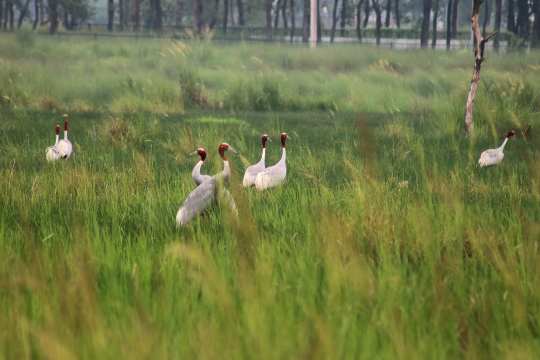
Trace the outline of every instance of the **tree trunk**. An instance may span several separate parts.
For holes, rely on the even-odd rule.
[[[71,30],[70,27],[69,18],[69,14],[66,8],[65,2],[64,4],[62,4],[63,11],[63,15],[64,19],[63,18],[64,28],[67,30]]]
[[[279,27],[279,23],[280,11],[282,0],[277,0],[276,5],[274,16],[274,23],[273,27],[274,29],[278,29]]]
[[[529,35],[529,11],[528,0],[517,0],[518,7],[518,11],[517,26],[518,27],[517,32],[518,36],[524,39],[528,39]]]
[[[58,1],[56,0],[49,0],[48,4],[49,12],[49,33],[52,34],[56,33],[58,26]]]
[[[379,46],[380,44],[381,38],[382,18],[382,8],[379,2],[380,0],[372,0],[372,5],[376,15],[376,27],[375,31],[376,41],[376,45]]]
[[[223,31],[226,35],[227,31],[228,24],[229,10],[229,0],[224,0],[224,4],[223,19]]]
[[[107,29],[110,33],[111,32],[113,31],[114,19],[114,0],[108,0],[108,22]]]
[[[17,28],[20,29],[25,18],[27,14],[30,2],[30,0],[26,0],[25,4],[21,11],[20,12],[17,24]]]
[[[340,21],[340,33],[342,37],[345,37],[345,31],[347,20],[348,4],[348,0],[342,0],[341,12]]]
[[[456,38],[457,34],[458,22],[459,2],[461,0],[453,0],[452,17],[452,38]]]
[[[219,11],[219,6],[220,0],[214,0],[214,9],[212,15],[212,17],[209,24],[210,29],[214,29],[218,21]],[[223,10],[226,11],[228,11],[228,6],[227,8]]]
[[[515,11],[514,0],[508,0],[507,21],[507,29],[509,32],[516,33],[515,15]]]
[[[162,11],[161,0],[154,0],[155,11],[154,14],[154,22],[153,27],[155,31],[160,32],[161,32],[162,28]]]
[[[432,0],[423,0],[423,15],[421,29],[421,48],[426,48],[428,45],[429,33],[430,17],[432,5]]]
[[[387,0],[386,5],[385,12],[385,26],[387,29],[390,25],[390,21],[391,11],[392,0]]]
[[[534,0],[533,5],[534,18],[533,29],[532,44],[535,48],[536,47],[540,46],[540,0]]]
[[[4,0],[0,0],[0,30],[3,29],[4,10]]]
[[[439,9],[439,0],[434,0],[433,16],[432,25],[432,40],[431,45],[432,49],[436,49],[437,37],[437,25]]]
[[[499,52],[500,32],[502,16],[502,0],[495,0],[495,22],[494,29],[496,33],[494,40],[494,47],[495,51]]]
[[[452,18],[453,0],[448,0],[448,2],[446,14],[446,50],[450,50],[451,46],[452,30]]]
[[[306,44],[309,40],[310,22],[310,16],[309,18],[310,12],[310,0],[303,0],[303,22],[302,26],[303,30],[302,35],[302,42]]]
[[[465,117],[465,130],[467,135],[471,134],[474,128],[473,117],[473,112],[474,102],[477,92],[480,80],[480,72],[482,63],[484,60],[484,50],[486,42],[495,34],[488,35],[487,37],[483,37],[480,30],[479,20],[479,16],[482,0],[473,0],[473,7],[471,19],[471,25],[474,38],[474,49],[475,61],[472,79],[470,84],[470,88],[466,102]]]
[[[337,24],[337,13],[339,2],[339,0],[334,0],[334,3],[332,15],[332,24],[330,42],[333,43],[334,41]]]
[[[197,34],[201,34],[203,29],[203,21],[202,17],[203,11],[203,5],[202,0],[193,0],[193,27],[194,27]]]
[[[287,0],[282,0],[282,5],[281,9],[283,24],[284,29],[288,29],[288,25],[287,10]]]
[[[290,33],[290,41],[291,43],[294,42],[295,30],[295,5],[295,0],[289,0],[290,8],[290,18],[291,22]]]
[[[266,28],[266,35],[268,40],[272,40],[272,0],[265,0],[265,8]]]
[[[238,21],[240,26],[245,26],[244,6],[243,1],[244,0],[237,0],[237,1]]]
[[[365,0],[365,15],[363,24],[363,28],[365,28],[367,27],[371,11],[371,0]]]
[[[134,31],[139,31],[140,29],[140,0],[132,0],[134,1],[133,6],[133,12],[132,16],[133,26]]]
[[[400,13],[399,0],[395,0],[395,11],[394,9],[395,15],[396,26],[399,30],[400,26]]]
[[[488,26],[490,22],[491,12],[492,9],[491,8],[490,0],[484,0],[485,2],[484,15],[482,31],[482,32],[485,37],[487,26]]]
[[[124,22],[125,24],[124,15],[125,5],[124,0],[119,0],[119,6],[118,10],[119,12],[119,31],[123,31],[124,29]]]
[[[361,16],[361,10],[363,3],[364,0],[359,0],[356,6],[356,29],[357,37],[360,42],[362,41],[362,36],[361,27],[362,23]]]
[[[39,1],[41,0],[34,0],[34,18],[32,28],[34,30],[36,30],[39,22],[40,12]]]
[[[317,6],[317,43],[321,43],[322,41],[322,27],[320,11],[320,0],[316,0]]]
[[[5,17],[6,15],[6,20],[9,26],[9,30],[12,31],[14,30],[14,5],[13,0],[9,0],[7,3],[6,8],[6,12]]]
[[[182,0],[176,0],[175,22],[175,26],[178,28],[180,28],[182,26],[183,14],[184,11],[183,2]]]

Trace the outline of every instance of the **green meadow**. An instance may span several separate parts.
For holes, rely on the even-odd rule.
[[[274,359],[325,358],[486,358],[534,359],[540,354],[540,51],[496,54],[488,48],[475,109],[475,135],[464,138],[463,111],[474,59],[470,51],[392,51],[357,45],[322,46],[315,50],[291,45],[194,41],[61,38],[22,33],[0,36],[0,358],[99,359],[134,358]],[[202,172],[215,175],[223,167],[216,148],[224,140],[240,151],[230,155],[233,173],[229,187],[239,208],[239,217],[216,205],[183,229],[175,226],[175,213],[194,186],[190,171],[198,159],[188,154],[202,145],[210,151]],[[262,192],[240,187],[244,169],[260,158],[260,134],[266,132],[275,140],[268,145],[267,164],[274,164],[280,157],[279,134],[288,131],[287,180],[281,187]],[[68,161],[46,163],[44,149],[54,143],[54,125],[69,113],[74,154]],[[518,135],[507,144],[504,161],[496,167],[480,169],[476,164],[482,150],[497,147],[510,128]]]

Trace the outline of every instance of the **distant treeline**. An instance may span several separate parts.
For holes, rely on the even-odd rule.
[[[99,0],[103,3],[89,0],[0,0],[0,25],[5,31],[20,28],[26,22],[34,29],[46,27],[50,33],[56,33],[61,25],[67,31],[99,28],[95,17],[96,8],[106,8],[106,31],[124,31],[135,32],[144,31],[163,32],[188,28],[195,37],[212,32],[226,38],[247,33],[260,35],[271,41],[274,36],[288,36],[291,41],[299,37],[306,43],[309,39],[311,0]],[[471,3],[460,0],[317,0],[318,42],[326,35],[331,43],[338,37],[373,37],[379,43],[381,38],[397,38],[420,39],[421,47],[436,46],[438,40],[445,40],[448,48],[452,39],[467,38]],[[484,33],[497,32],[502,34],[495,37],[494,44],[496,49],[503,38],[515,45],[540,46],[540,0],[484,0],[480,21]]]

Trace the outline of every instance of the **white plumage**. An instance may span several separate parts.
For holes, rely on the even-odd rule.
[[[201,174],[201,168],[205,161],[207,154],[205,149],[201,147],[196,150],[193,154],[198,154],[200,157],[200,159],[194,167],[192,171],[192,178],[197,186],[198,185],[199,185],[205,181],[210,180],[212,176],[208,175],[205,175]]]
[[[237,215],[237,208],[231,195],[227,190],[223,188],[223,195],[221,196],[220,190],[230,177],[231,172],[229,162],[225,155],[225,151],[229,149],[234,152],[236,151],[226,143],[222,143],[219,147],[219,153],[223,160],[223,171],[213,176],[196,187],[188,196],[178,211],[176,217],[176,225],[183,226],[190,222],[194,217],[200,214],[204,211],[217,199],[222,197],[228,204],[233,212]]]
[[[60,154],[57,148],[59,141],[60,125],[56,123],[55,130],[56,134],[55,139],[55,145],[51,146],[46,149],[46,160],[50,162],[58,160],[60,158]]]
[[[64,138],[58,142],[56,146],[56,150],[57,150],[61,159],[67,159],[71,156],[73,148],[71,143],[68,138],[68,121],[67,116],[65,116],[64,123]]]
[[[284,182],[286,177],[287,172],[286,161],[286,147],[287,133],[281,133],[282,154],[281,158],[278,163],[270,167],[269,167],[257,174],[255,181],[255,186],[257,190],[262,190],[277,186]]]
[[[491,166],[499,164],[504,158],[504,149],[509,139],[515,135],[515,133],[513,130],[508,132],[501,146],[497,148],[493,149],[489,149],[482,152],[478,161],[479,166],[482,167]]]
[[[262,148],[262,153],[261,158],[259,162],[248,167],[245,172],[243,180],[243,186],[246,187],[254,186],[256,177],[259,173],[265,170],[265,161],[266,143],[269,138],[267,134],[263,134],[261,138]]]

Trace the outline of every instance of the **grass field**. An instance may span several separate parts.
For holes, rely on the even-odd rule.
[[[23,33],[0,39],[0,358],[375,358],[538,358],[540,354],[540,135],[540,53],[487,54],[475,115],[476,135],[466,140],[462,133],[463,106],[473,63],[469,52],[393,52],[358,46],[323,47],[316,50],[288,46],[247,44],[221,45],[208,42],[132,41],[39,38]],[[233,176],[230,187],[239,207],[239,220],[217,206],[184,230],[175,228],[175,212],[193,187],[190,172],[197,159],[186,155],[202,144],[211,151],[205,173],[216,173],[222,168],[216,150],[221,140],[228,142],[241,153],[232,157]],[[261,193],[240,188],[244,168],[260,157],[259,136],[264,131],[275,137],[268,150],[269,164],[279,159],[278,132],[288,131],[288,181],[280,188]],[[68,161],[47,165],[44,151],[54,140],[54,125],[65,111],[70,114],[75,155]],[[510,127],[519,133],[507,146],[505,159],[499,167],[480,169],[475,165],[481,151],[498,145]],[[533,127],[528,139],[519,132],[529,123]]]

